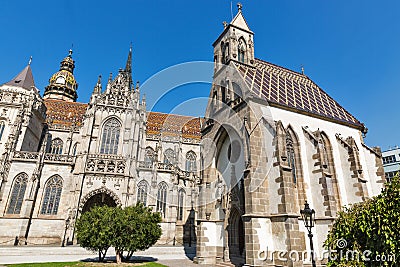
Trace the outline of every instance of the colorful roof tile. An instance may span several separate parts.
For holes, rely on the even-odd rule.
[[[146,130],[147,134],[152,135],[157,135],[161,134],[165,136],[181,136],[184,138],[201,139],[201,127],[202,119],[200,118],[172,114],[168,114],[156,112],[149,112],[147,116],[147,125]]]
[[[287,69],[255,58],[255,68],[239,63],[234,63],[246,84],[251,90],[256,95],[267,100],[271,105],[275,105],[302,113],[324,118],[347,125],[363,129],[364,125],[341,106],[331,97],[309,78],[305,75]]]
[[[75,102],[70,102],[59,100],[55,100],[46,99],[44,102],[47,108],[46,117],[46,122],[51,125],[74,126],[72,125],[81,126],[83,119],[87,106],[87,104]]]

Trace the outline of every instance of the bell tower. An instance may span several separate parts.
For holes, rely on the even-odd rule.
[[[60,70],[54,74],[50,78],[48,86],[46,86],[43,98],[46,99],[53,99],[66,101],[71,102],[76,102],[77,96],[77,91],[78,85],[73,74],[75,66],[75,62],[72,58],[72,50],[69,50],[68,56],[64,58],[61,62]]]
[[[252,66],[254,65],[254,40],[253,42],[254,33],[250,29],[242,13],[242,4],[238,3],[237,5],[238,9],[238,13],[236,15],[230,23],[224,22],[224,30],[221,34],[213,44],[214,50],[214,61],[216,66],[214,71],[218,71],[223,65],[228,65],[232,61],[233,61]]]

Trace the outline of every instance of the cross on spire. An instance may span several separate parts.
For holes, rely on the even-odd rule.
[[[243,10],[242,9],[243,5],[239,2],[237,4],[238,10],[239,12]]]
[[[30,58],[28,62],[28,65],[31,65],[32,60],[32,56],[30,56]]]

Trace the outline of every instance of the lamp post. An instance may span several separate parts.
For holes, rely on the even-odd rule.
[[[312,228],[314,227],[315,217],[315,211],[314,209],[310,209],[309,205],[306,200],[305,205],[305,206],[303,210],[300,210],[301,215],[305,226],[308,231],[308,236],[310,240],[311,258],[313,267],[316,267],[316,264],[314,258],[314,253]]]
[[[64,235],[62,243],[62,247],[66,246],[65,245],[65,241],[67,229],[68,229],[70,221],[70,217],[68,217],[65,221],[65,228]]]

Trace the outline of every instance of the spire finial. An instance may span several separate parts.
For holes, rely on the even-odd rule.
[[[304,74],[304,67],[305,66],[301,65],[301,72],[303,76]]]
[[[229,24],[225,21],[223,21],[224,30],[228,25]]]
[[[31,65],[32,60],[32,56],[30,56],[30,58],[28,62],[28,65]]]
[[[239,2],[237,3],[238,11],[241,12],[242,10],[243,5]]]

